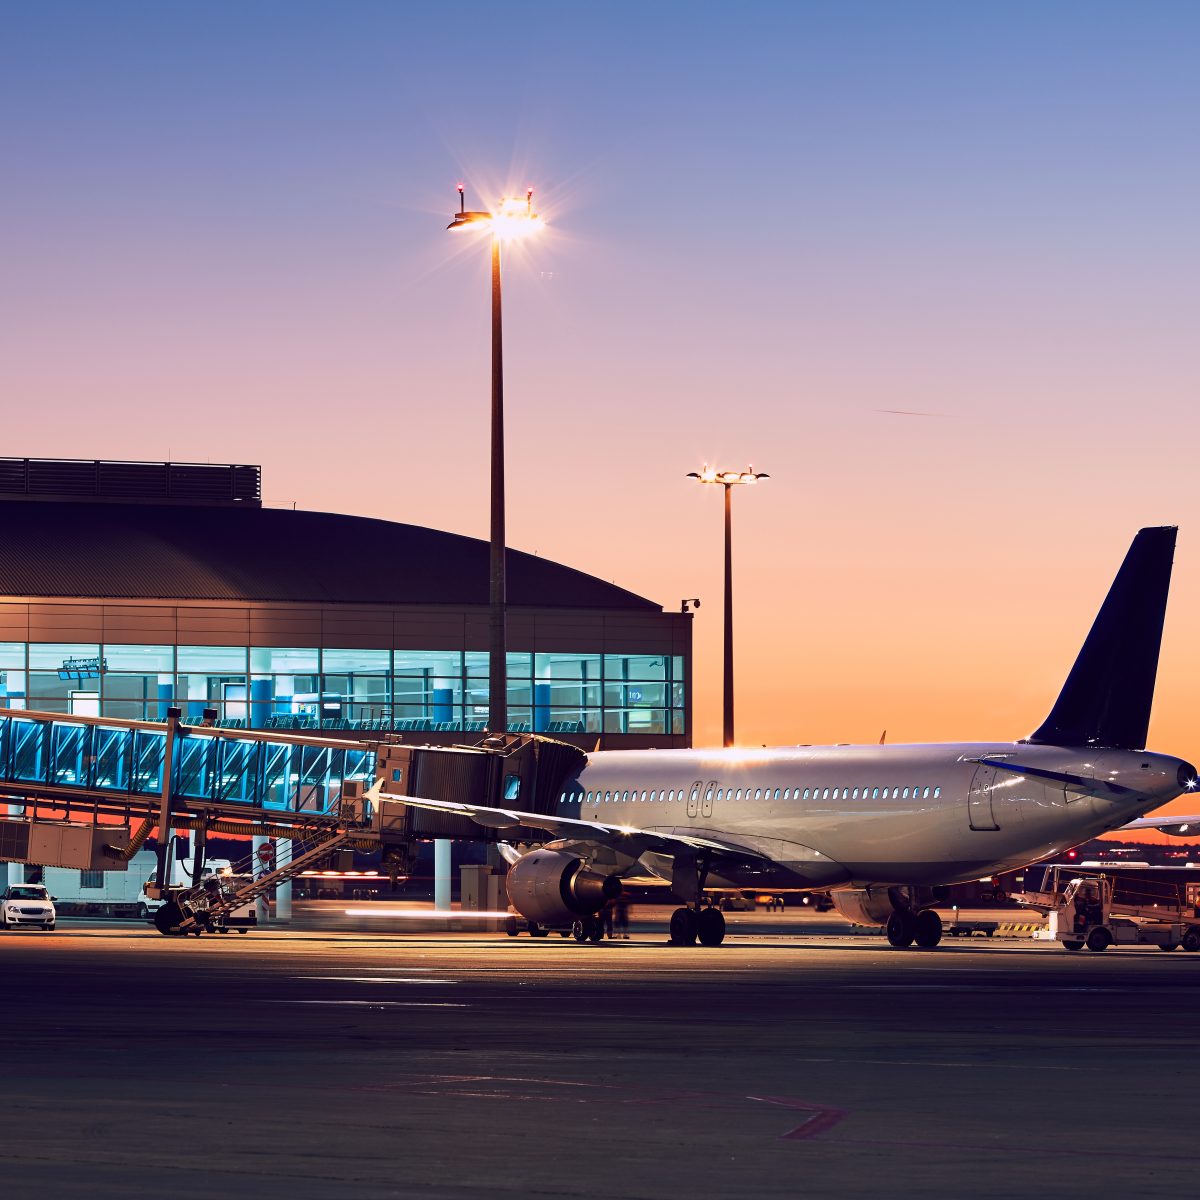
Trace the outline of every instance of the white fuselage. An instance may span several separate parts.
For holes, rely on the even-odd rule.
[[[753,750],[614,751],[594,753],[560,798],[560,814],[641,831],[694,835],[741,848],[771,865],[768,871],[747,868],[743,883],[764,879],[811,888],[877,884],[945,884],[974,879],[1041,859],[1119,826],[1181,794],[1180,759],[1149,752],[1066,748],[1018,743],[806,747]],[[1074,783],[988,766],[981,757],[1080,778]],[[722,865],[721,875],[735,884],[740,881]]]

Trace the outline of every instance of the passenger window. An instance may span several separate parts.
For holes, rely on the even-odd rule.
[[[714,789],[711,787],[707,790],[706,800],[712,801],[714,793]]]
[[[822,799],[826,799],[826,800],[830,798],[830,789],[826,787],[823,791]]]
[[[643,803],[647,801],[647,795],[648,795],[647,791],[643,790],[641,794],[641,800]]]
[[[930,798],[930,788],[925,786],[923,793],[923,798]]]
[[[810,789],[806,787],[803,792],[803,799],[810,799]]]
[[[774,789],[774,799],[779,801],[780,797],[780,790],[778,787]]]
[[[909,796],[909,788],[905,787],[902,794],[902,798],[907,799]]]
[[[934,797],[936,798],[940,797],[941,789],[940,787],[934,787]]]
[[[859,790],[856,786],[853,790],[852,799],[858,800],[859,795]]]
[[[762,788],[756,789],[755,794],[755,799],[758,800],[762,798]]]

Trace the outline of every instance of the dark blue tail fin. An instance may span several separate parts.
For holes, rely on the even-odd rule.
[[[1177,532],[1175,526],[1141,529],[1135,537],[1051,713],[1028,741],[1039,743],[1068,746],[1094,745],[1117,748],[1144,749],[1146,742]]]

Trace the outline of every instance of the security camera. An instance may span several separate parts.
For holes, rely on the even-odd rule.
[[[689,598],[681,601],[681,613],[687,613],[691,608],[699,609],[700,605],[700,599]]]

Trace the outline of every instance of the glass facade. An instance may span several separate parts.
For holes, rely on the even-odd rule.
[[[216,710],[220,724],[234,728],[355,729],[443,732],[484,730],[489,696],[488,653],[462,650],[428,651],[62,643],[0,643],[0,707],[139,720],[164,720],[168,706],[181,707],[187,720],[199,721],[205,708]],[[685,731],[685,669],[682,655],[509,652],[507,665],[509,724],[512,731],[575,734],[683,735]]]

